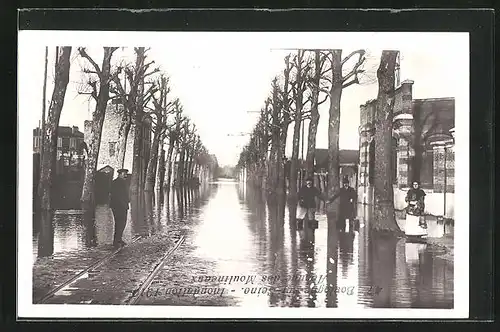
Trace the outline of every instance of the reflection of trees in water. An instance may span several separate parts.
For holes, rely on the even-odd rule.
[[[453,308],[453,263],[442,259],[435,259],[436,253],[433,248],[429,248],[425,243],[420,245],[407,243],[405,246],[413,252],[413,257],[407,257],[406,265],[409,272],[407,276],[409,285],[413,290],[411,294],[411,303],[412,307],[425,308]]]
[[[85,245],[88,247],[92,247],[97,245],[96,226],[96,213],[95,209],[84,209],[83,212],[83,223],[85,231]]]
[[[335,308],[338,306],[336,289],[337,287],[337,277],[338,255],[338,232],[336,228],[336,223],[335,216],[327,215],[328,230],[327,231],[328,234],[327,239],[326,272],[327,278],[326,303],[326,307],[331,308]]]
[[[177,209],[179,220],[183,220],[182,219],[184,215],[184,207],[183,196],[181,190],[178,188],[176,188],[175,191],[177,199]]]
[[[396,258],[395,277],[394,286],[391,290],[391,302],[398,307],[412,307],[411,294],[410,276],[409,269],[407,268],[406,253],[406,243],[405,239],[400,239],[396,245]]]
[[[286,295],[283,291],[283,286],[286,286],[287,272],[286,261],[284,255],[284,219],[285,203],[284,199],[278,198],[277,200],[269,201],[268,204],[268,223],[270,239],[269,244],[270,242],[269,258],[270,262],[270,275],[277,277],[275,280],[270,283],[269,298],[269,302],[271,306],[275,306],[282,305],[285,299]]]
[[[305,279],[303,281],[303,289],[302,293],[307,297],[307,307],[314,307],[316,306],[315,302],[317,298],[316,291],[317,293],[317,285],[312,281],[315,279],[314,270],[314,255],[315,245],[314,238],[312,242],[302,238],[300,245],[300,258],[304,261],[305,269],[305,276],[299,275],[295,276]]]
[[[246,197],[245,203],[250,213],[247,219],[249,222],[249,228],[253,233],[257,240],[258,246],[259,246],[258,251],[259,256],[261,257],[265,256],[267,249],[267,244],[266,213],[266,208],[264,202],[264,198],[260,191],[256,191],[249,187],[245,187],[246,193],[245,195]]]
[[[341,264],[342,276],[343,278],[347,278],[348,274],[348,268],[352,265],[353,261],[354,232],[339,232],[339,259]]]
[[[290,255],[290,284],[287,286],[294,291],[293,292],[290,299],[289,306],[294,307],[300,307],[300,293],[297,291],[299,286],[299,280],[297,277],[300,275],[298,267],[298,253],[297,242],[296,219],[296,215],[294,209],[290,209],[289,205],[290,242],[291,242]],[[296,211],[296,205],[295,208]]]
[[[372,231],[370,234],[369,253],[370,257],[370,266],[372,287],[379,289],[379,294],[373,294],[373,307],[378,308],[386,308],[392,306],[391,299],[391,290],[393,286],[394,277],[396,269],[396,246],[398,239],[391,235],[387,235],[383,233]]]

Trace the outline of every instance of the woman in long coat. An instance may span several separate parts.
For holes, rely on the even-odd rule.
[[[405,232],[408,235],[416,235],[418,236],[427,235],[426,228],[428,227],[423,219],[425,208],[425,192],[421,189],[418,181],[414,181],[411,189],[407,193],[405,200],[407,203],[406,213],[407,215],[406,219]]]

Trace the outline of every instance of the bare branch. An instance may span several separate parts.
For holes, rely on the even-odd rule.
[[[80,55],[81,56],[89,61],[95,69],[96,73],[100,76],[102,72],[99,66],[87,53],[84,47],[80,47],[79,46],[78,51]]]
[[[342,85],[342,87],[343,89],[349,87],[351,85],[360,83],[359,82],[359,81],[357,77],[357,76],[349,82]]]
[[[329,95],[330,94],[326,94],[324,99],[320,102],[318,102],[318,106],[322,104],[328,99]]]
[[[341,66],[343,66],[350,58],[356,54],[359,54],[358,63],[360,59],[363,58],[366,52],[364,49],[360,49],[352,52],[346,57],[341,61]]]
[[[91,70],[87,68],[84,68],[83,71],[84,73],[89,74],[94,74],[99,75],[99,73],[97,71]]]
[[[366,58],[364,56],[365,51],[363,50],[359,50],[350,54],[348,57],[352,57],[353,54],[359,54],[358,62],[356,63],[350,72],[346,75],[342,77],[342,82],[346,82],[347,80],[353,76],[356,76],[356,81],[357,79],[357,74],[362,73],[365,71],[361,69],[359,69],[361,65],[365,62]],[[342,61],[342,63],[344,63],[347,58]],[[349,84],[350,85],[354,83]]]

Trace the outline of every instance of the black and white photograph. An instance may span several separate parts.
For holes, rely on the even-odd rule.
[[[47,31],[25,30],[18,33],[19,204],[18,235],[18,311],[24,317],[75,318],[467,318],[469,308],[469,33],[436,32],[209,32]]]

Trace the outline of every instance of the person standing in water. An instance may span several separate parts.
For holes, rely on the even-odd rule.
[[[314,187],[312,178],[308,177],[306,180],[306,185],[301,188],[298,193],[299,204],[299,208],[297,211],[297,219],[304,219],[306,216],[308,220],[315,220],[316,202],[315,198],[317,197],[322,200],[326,200],[324,196],[318,188]]]
[[[356,196],[356,192],[353,188],[349,186],[349,181],[347,177],[343,177],[343,185],[338,192],[328,199],[328,203],[332,203],[335,199],[340,198],[339,211],[339,216],[337,224],[337,229],[345,233],[346,224],[346,220],[349,220],[350,224],[349,231],[352,231],[353,227],[353,223],[355,207]]]

